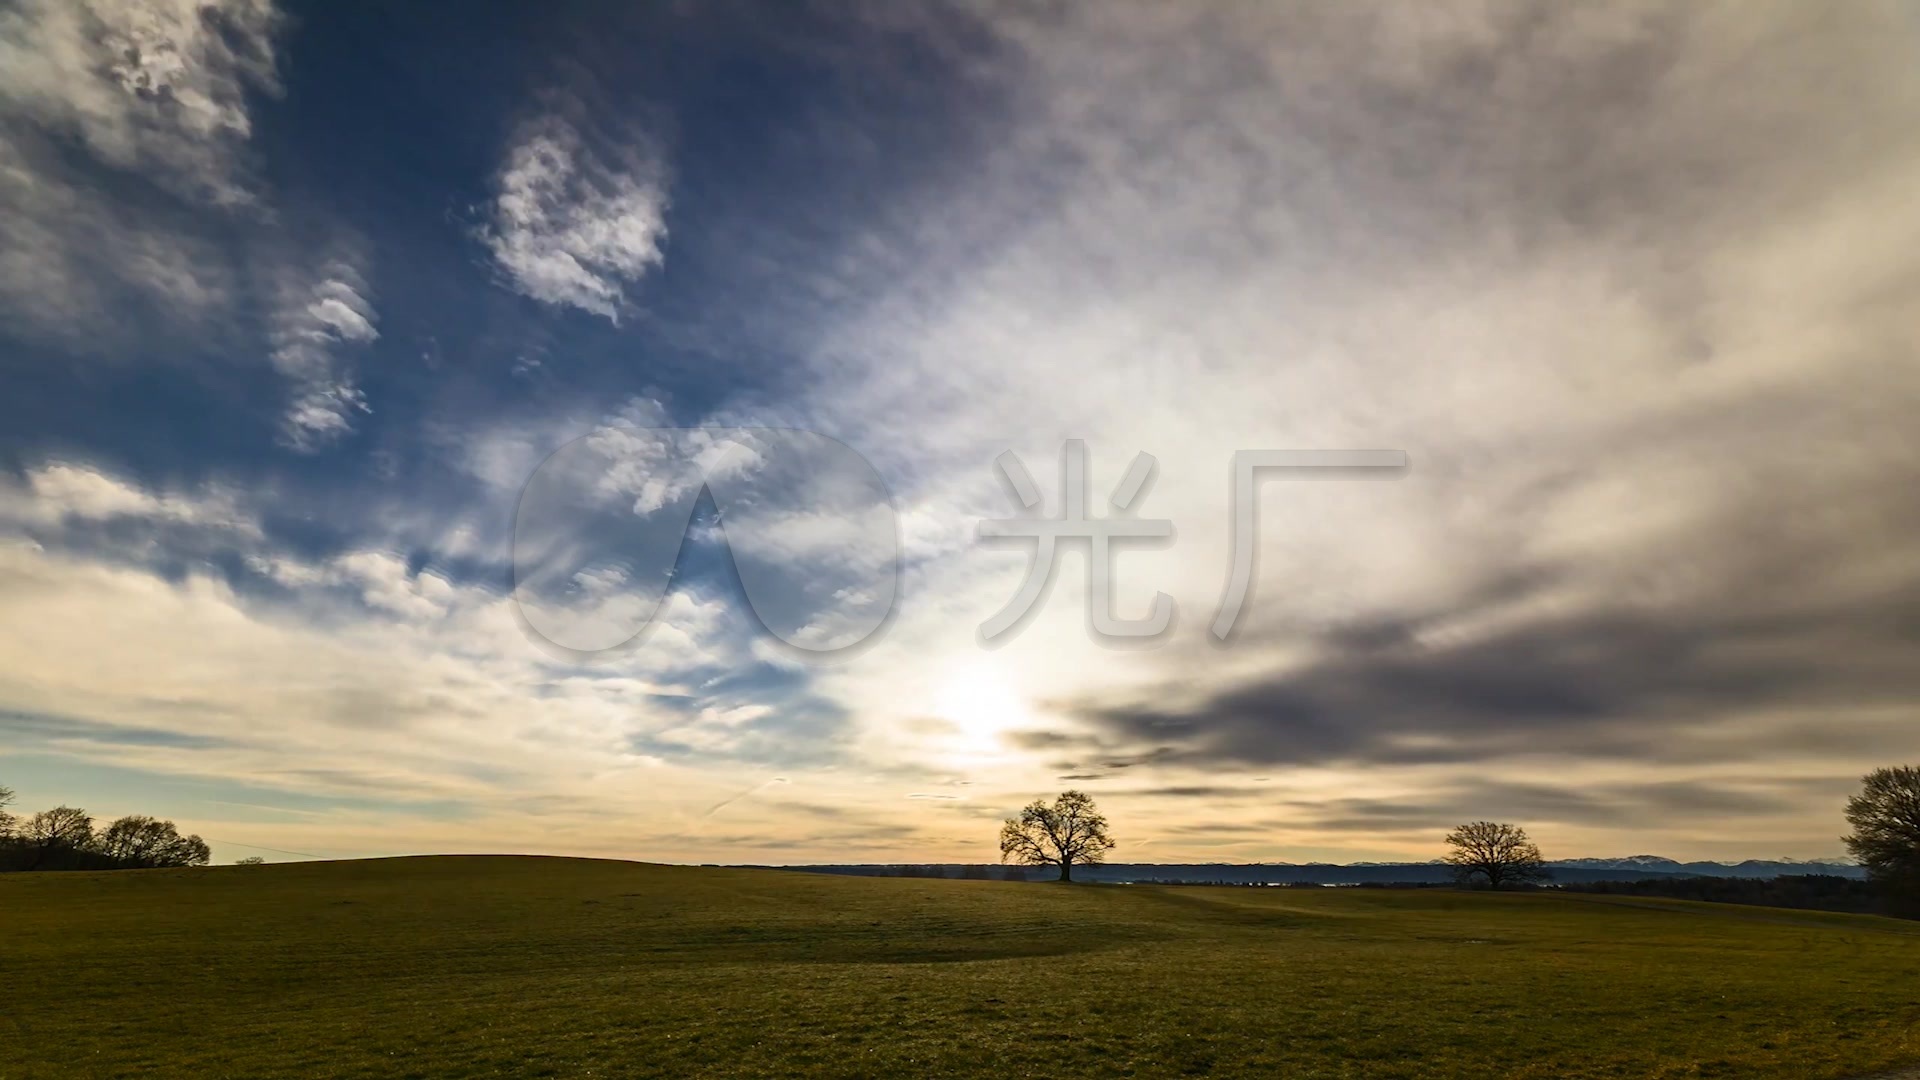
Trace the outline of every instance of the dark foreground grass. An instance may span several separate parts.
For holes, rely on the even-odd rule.
[[[1435,891],[1196,889],[851,878],[556,859],[450,857],[198,870],[0,876],[0,1077],[162,1075],[202,1077],[705,1076],[1179,1076],[1450,1078],[1839,1077],[1920,1059],[1920,924],[1750,908],[1549,895],[1484,896]]]

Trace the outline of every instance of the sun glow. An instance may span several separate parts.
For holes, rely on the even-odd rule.
[[[936,715],[954,726],[955,730],[951,738],[956,749],[968,754],[985,755],[1006,749],[1001,738],[1004,732],[1029,725],[1032,718],[1027,704],[1003,672],[981,663],[970,663],[951,672],[942,682],[936,696]]]

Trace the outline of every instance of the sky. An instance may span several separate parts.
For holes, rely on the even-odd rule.
[[[260,0],[17,0],[0,7],[0,776],[20,805],[169,816],[228,860],[508,851],[723,863],[995,861],[998,822],[1032,799],[1079,787],[1106,811],[1125,862],[1433,859],[1453,823],[1485,818],[1524,824],[1550,857],[1832,858],[1861,773],[1920,754],[1920,362],[1920,9],[1911,4],[1177,3],[302,4]],[[1235,462],[1260,451],[1397,451],[1404,468],[1271,471],[1236,500]],[[1097,528],[1161,535],[1059,542],[1051,585],[1016,610],[1047,525],[1079,505]],[[1250,585],[1230,634],[1213,635],[1244,526]]]

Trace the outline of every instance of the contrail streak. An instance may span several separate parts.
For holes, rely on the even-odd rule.
[[[784,784],[788,782],[785,777],[775,777],[741,791],[717,803],[706,811],[702,818],[710,817],[723,808],[775,784]]]

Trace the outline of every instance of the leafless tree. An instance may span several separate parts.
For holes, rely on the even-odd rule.
[[[1107,834],[1107,822],[1090,797],[1080,791],[1066,791],[1050,806],[1038,799],[1023,809],[1019,815],[1004,822],[1000,839],[1002,861],[1037,866],[1057,865],[1060,869],[1060,881],[1070,882],[1072,865],[1096,865],[1104,862],[1106,852],[1117,845]]]
[[[62,806],[54,809],[37,813],[27,820],[22,835],[29,852],[29,863],[25,869],[37,869],[49,860],[62,854],[87,848],[93,839],[93,821],[83,809]]]
[[[0,842],[13,837],[17,819],[5,809],[14,802],[15,794],[11,788],[0,786]]]
[[[1499,889],[1505,885],[1540,881],[1549,877],[1539,850],[1522,828],[1509,824],[1480,821],[1458,826],[1444,838],[1451,850],[1444,860],[1453,867],[1456,879],[1465,884],[1471,884],[1477,876],[1485,880],[1490,889]]]
[[[1869,877],[1903,913],[1920,913],[1920,767],[1902,766],[1878,769],[1863,778],[1863,791],[1849,800],[1845,815],[1854,832],[1843,839],[1851,855],[1866,869]]]
[[[123,865],[148,868],[198,866],[205,865],[211,857],[208,845],[198,836],[181,836],[173,822],[138,815],[119,818],[96,837],[93,847],[99,853]]]

